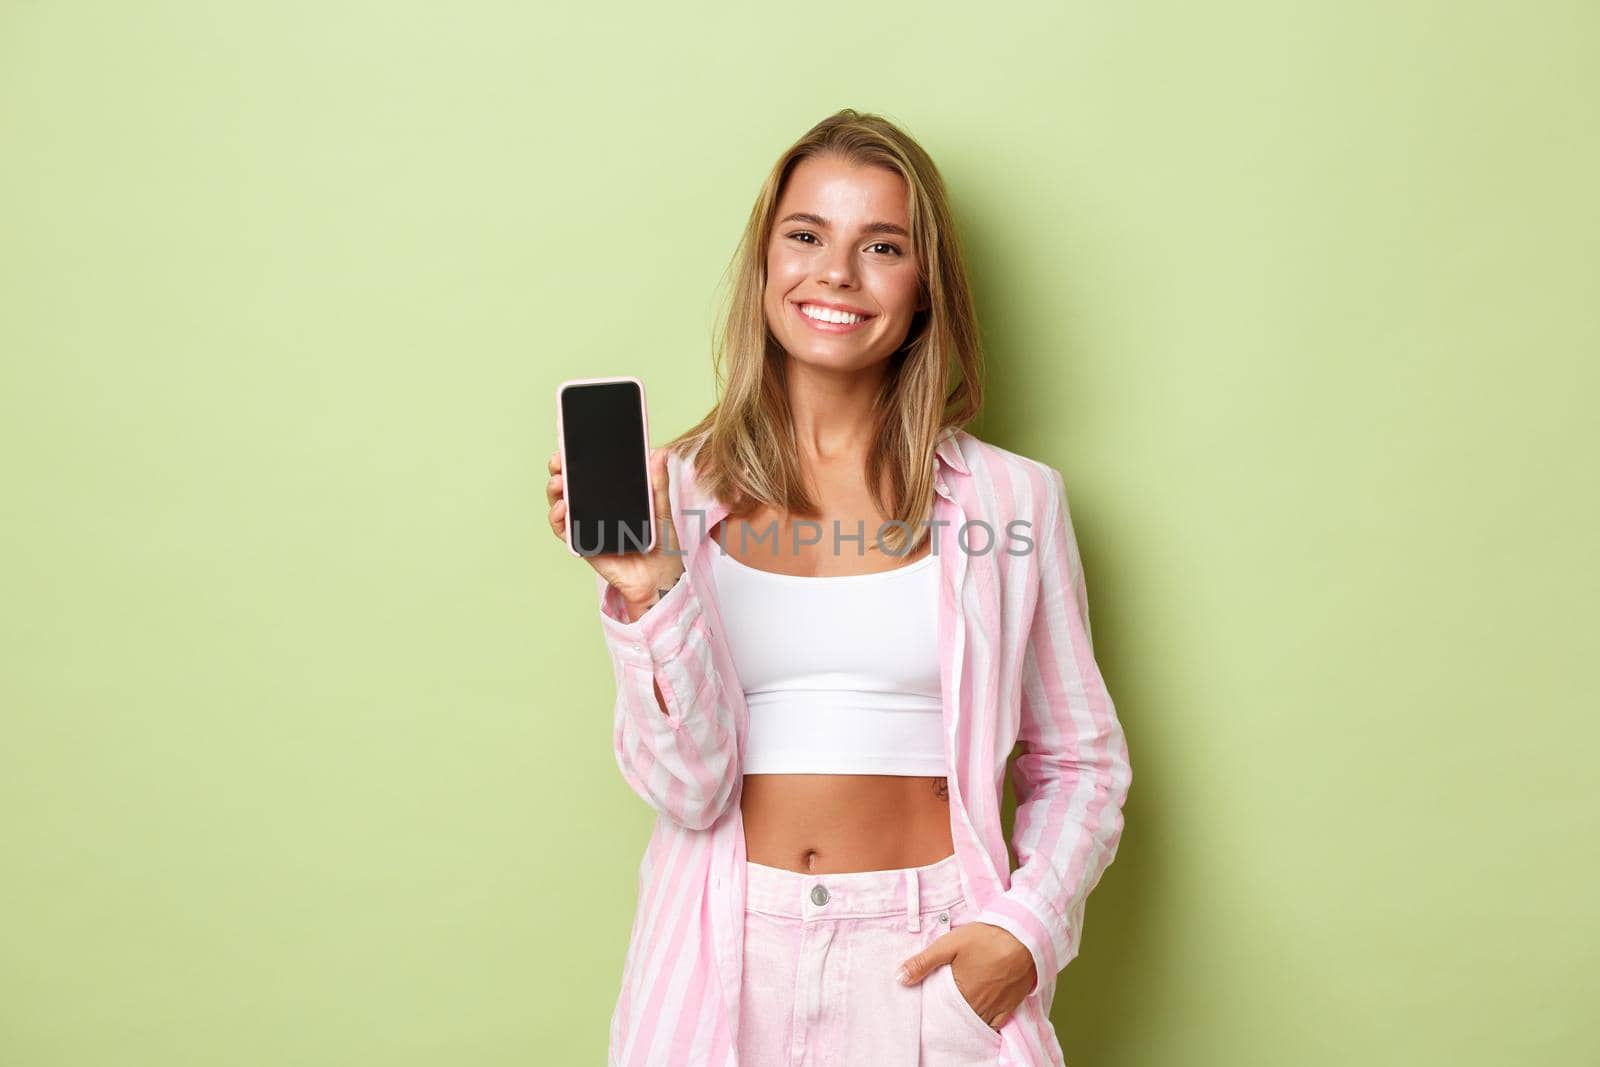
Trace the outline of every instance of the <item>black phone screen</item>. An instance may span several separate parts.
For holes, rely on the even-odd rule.
[[[644,550],[650,544],[652,508],[647,469],[649,448],[645,436],[642,395],[639,384],[625,381],[565,386],[560,393],[562,435],[564,442],[563,491],[570,517],[570,545],[582,556]]]

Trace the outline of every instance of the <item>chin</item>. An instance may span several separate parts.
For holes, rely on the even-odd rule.
[[[884,361],[884,357],[873,357],[863,358],[853,353],[820,352],[805,350],[798,351],[789,350],[790,358],[808,367],[833,372],[854,372],[869,369]]]

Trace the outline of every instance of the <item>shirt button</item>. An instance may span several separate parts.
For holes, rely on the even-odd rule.
[[[815,905],[822,906],[828,902],[829,898],[829,893],[825,886],[818,884],[813,887],[810,894],[810,898]]]

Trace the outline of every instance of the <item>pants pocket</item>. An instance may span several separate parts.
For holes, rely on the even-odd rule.
[[[922,983],[921,1067],[973,1067],[996,1064],[1003,1039],[1000,1032],[989,1026],[966,999],[955,982],[953,970],[949,964],[941,964],[926,976]],[[949,914],[954,927],[960,905]]]
[[[999,1032],[990,1026],[976,1011],[961,991],[954,978],[953,967],[949,964],[943,964],[938,968],[934,978],[944,989],[946,998],[955,1014],[965,1021],[968,1026],[972,1030],[986,1042],[998,1045],[1000,1038]]]

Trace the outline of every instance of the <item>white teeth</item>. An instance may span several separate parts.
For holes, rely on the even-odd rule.
[[[802,313],[811,318],[837,324],[852,324],[862,321],[863,317],[849,313],[819,307],[815,305],[805,304],[800,306]]]

